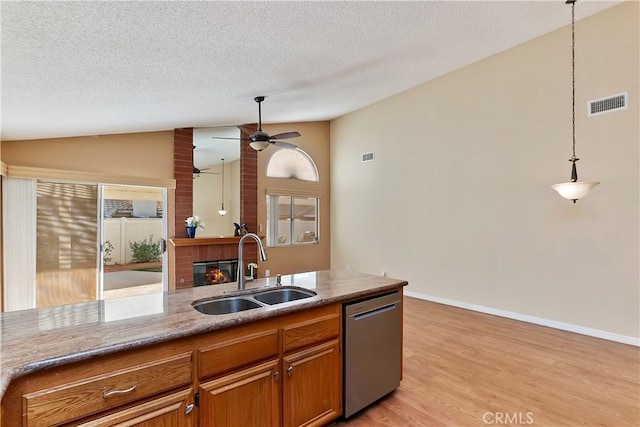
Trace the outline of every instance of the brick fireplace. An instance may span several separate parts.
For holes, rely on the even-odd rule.
[[[193,287],[193,263],[215,260],[238,259],[238,237],[204,238],[188,239],[184,220],[192,215],[193,195],[193,128],[174,129],[174,177],[176,181],[175,200],[175,236],[171,241],[174,247],[174,259],[175,285],[177,289]],[[250,148],[247,141],[240,141],[241,146],[240,197],[240,220],[247,224],[250,232],[256,232],[258,223],[257,216],[257,152]],[[245,245],[244,252],[245,265],[250,262],[257,262],[257,247],[255,243]],[[255,126],[241,126],[241,137],[248,140],[249,132],[255,131]]]

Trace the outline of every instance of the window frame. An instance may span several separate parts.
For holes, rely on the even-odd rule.
[[[281,192],[275,194],[267,194],[267,246],[272,248],[279,247],[286,247],[319,243],[320,225],[320,197],[317,195],[296,194]],[[311,241],[299,241],[295,237],[295,226],[296,222],[295,215],[296,199],[311,199],[315,201],[315,217],[313,231],[315,233]],[[288,197],[289,201],[288,234],[287,242],[279,243],[280,220],[280,214],[279,209],[281,197]]]
[[[266,171],[267,178],[284,179],[291,179],[306,182],[315,183],[319,182],[320,178],[318,169],[312,157],[306,152],[299,147],[292,149],[284,149],[274,151],[267,164]],[[311,175],[311,179],[300,177],[300,172],[304,172],[303,177],[307,174]],[[293,162],[293,164],[287,164],[287,161]],[[299,170],[300,167],[304,170]]]

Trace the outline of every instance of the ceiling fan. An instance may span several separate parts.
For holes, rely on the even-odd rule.
[[[192,173],[195,174],[222,174],[219,172],[206,172],[211,168],[203,168],[201,169],[193,165],[193,169]]]
[[[261,104],[265,98],[264,96],[259,96],[253,99],[258,103],[259,117],[258,130],[249,136],[250,146],[257,151],[261,151],[268,147],[272,144],[282,148],[295,149],[298,147],[294,144],[278,140],[285,139],[295,138],[302,135],[298,132],[287,132],[274,135],[270,135],[262,130],[261,119]],[[238,138],[212,137],[218,139],[237,139],[244,140],[246,139]]]
[[[194,178],[198,177],[201,174],[222,174],[219,172],[205,172],[211,168],[199,168],[193,164],[192,167],[192,173]],[[193,149],[195,150],[196,146],[192,145]]]

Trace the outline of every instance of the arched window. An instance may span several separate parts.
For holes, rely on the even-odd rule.
[[[311,157],[305,152],[299,148],[294,149],[280,149],[273,153],[268,163],[266,173],[267,177],[295,179],[314,182],[319,182],[319,177],[317,168]]]

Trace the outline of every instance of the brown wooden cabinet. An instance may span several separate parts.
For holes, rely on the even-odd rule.
[[[108,356],[92,358],[86,361],[36,372],[11,383],[2,400],[3,414],[1,425],[14,427],[23,426],[34,427],[43,426],[155,426],[190,427],[194,425],[193,402],[193,350],[184,340],[112,354]]]
[[[23,400],[26,413],[27,426],[49,426],[77,419],[158,394],[184,384],[188,384],[192,381],[191,368],[191,353],[184,353],[167,358],[150,361],[146,363],[138,363],[120,369],[116,369],[83,378],[76,381],[70,381],[23,394]]]
[[[286,374],[283,379],[284,391],[283,395],[284,421],[284,427],[324,425],[338,417],[341,413],[341,392],[340,345],[337,339],[290,355],[286,355],[283,360],[283,367]]]
[[[107,427],[118,426],[155,427],[278,426],[322,426],[332,421],[341,415],[341,304],[333,304],[261,320],[164,343],[116,353],[32,373],[11,383],[2,399],[1,425],[14,427],[63,426]]]
[[[267,427],[280,425],[281,402],[279,360],[272,360],[217,379],[200,385],[199,391],[200,401],[200,425],[210,427],[241,426]]]
[[[200,426],[323,426],[341,415],[341,381],[342,375],[340,351],[341,321],[340,304],[315,309],[238,327],[204,340],[209,345],[198,351],[199,375],[201,379],[199,390],[200,409],[199,418]]]

